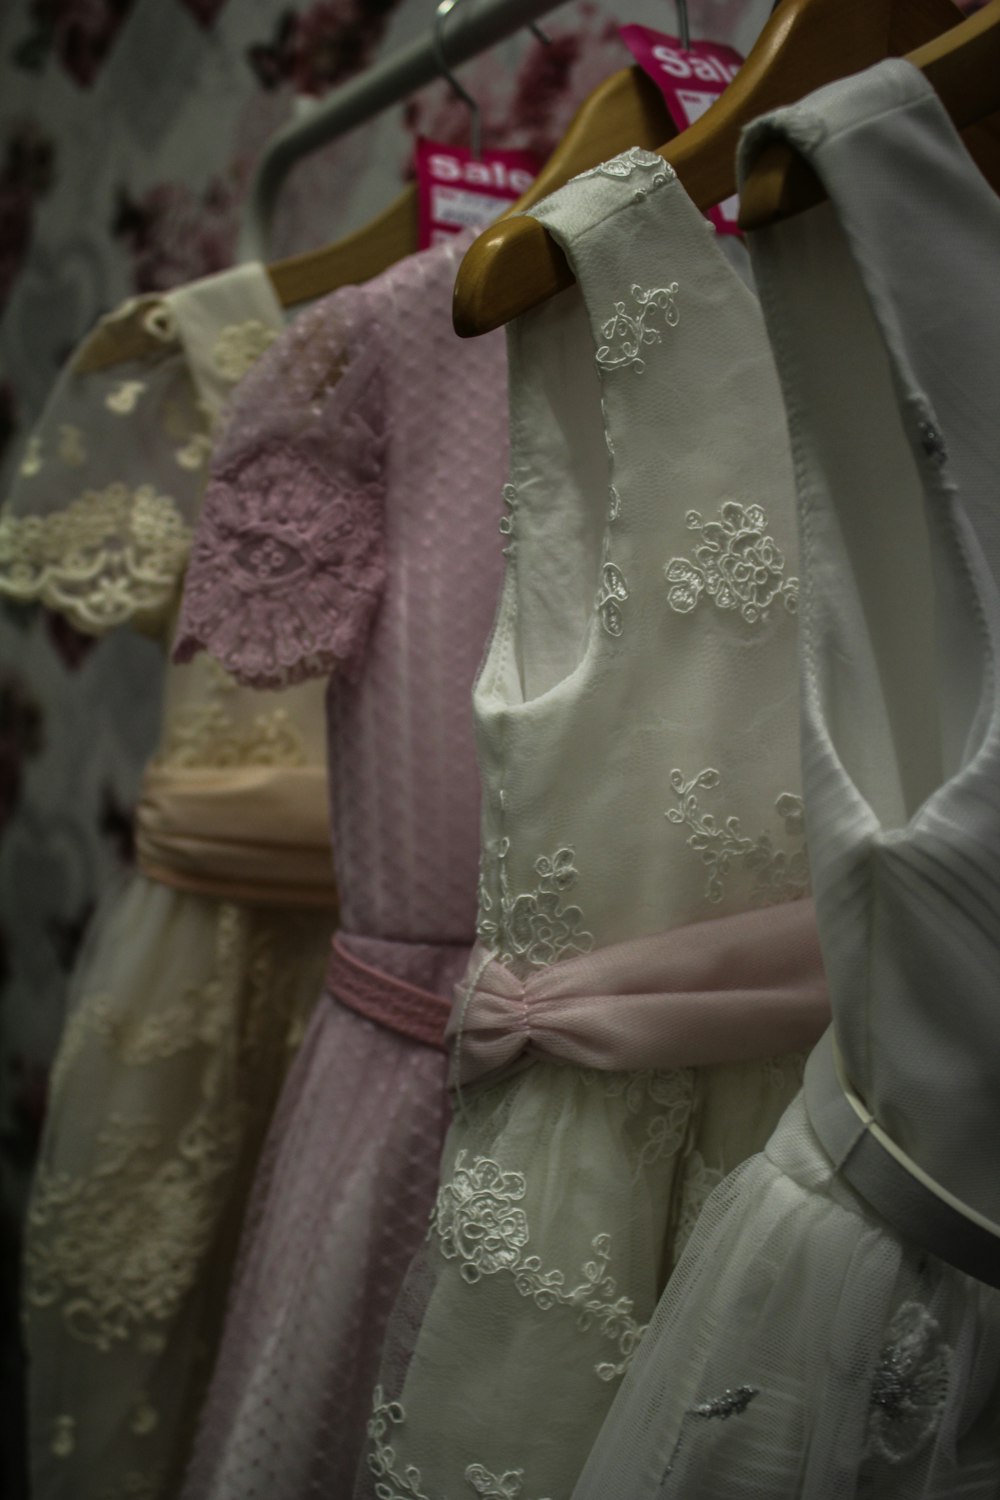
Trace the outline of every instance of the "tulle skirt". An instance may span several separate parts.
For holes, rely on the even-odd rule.
[[[32,1493],[36,1500],[132,1495],[147,1500],[174,1493],[208,1379],[244,1209],[261,1145],[284,1077],[316,1000],[330,943],[331,916],[241,907],[179,892],[134,875],[101,910],[84,951],[51,1081],[49,1108],[26,1224],[24,1284]]]
[[[441,1182],[426,1244],[411,1270],[390,1327],[356,1494],[381,1500],[458,1500],[465,1495],[540,1500],[567,1500],[679,1252],[710,1192],[729,1169],[763,1144],[800,1083],[800,1058],[752,1064],[640,1074],[608,1073],[539,1061],[499,1084],[482,1086],[459,1099],[443,1157]],[[612,1484],[605,1496],[631,1500],[627,1490]]]
[[[350,1494],[363,1443],[385,1325],[409,1263],[426,1232],[448,1115],[445,1054],[368,1020],[324,995],[287,1083],[262,1160],[248,1218],[222,1345],[183,1491],[184,1500],[299,1500],[314,1494],[337,1500]],[[443,995],[466,966],[467,949],[436,950],[434,946],[354,941],[355,955],[413,982]]]
[[[810,1126],[801,1097],[791,1105],[764,1151],[732,1174],[710,1198],[594,1448],[572,1500],[692,1500],[996,1500],[1000,1493],[1000,1293],[909,1247],[837,1178]]]

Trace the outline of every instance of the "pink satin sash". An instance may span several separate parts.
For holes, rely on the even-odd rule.
[[[736,915],[712,919],[568,959],[520,977],[478,945],[471,956],[467,984],[460,986],[447,1031],[456,1058],[452,1082],[463,1088],[506,1070],[526,1053],[594,1069],[632,1071],[757,1060],[812,1047],[829,1023],[830,1011],[812,900],[801,900]]]
[[[445,1030],[452,1007],[448,999],[393,977],[358,960],[343,948],[338,938],[334,936],[327,971],[327,989],[340,1003],[396,1033],[441,1051],[446,1051]]]

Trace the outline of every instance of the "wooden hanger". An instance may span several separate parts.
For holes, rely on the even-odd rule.
[[[343,286],[365,283],[417,248],[417,195],[415,185],[408,185],[384,211],[357,231],[321,249],[277,261],[265,268],[280,303],[287,308],[321,297]],[[132,360],[142,360],[163,347],[162,339],[145,329],[141,318],[119,323],[113,319],[99,326],[85,343],[73,364],[75,374],[89,374]],[[155,297],[146,300],[155,305]]]
[[[489,247],[496,240],[505,241],[511,216],[525,211],[578,175],[621,151],[637,145],[653,149],[677,132],[660,89],[639,66],[633,65],[618,72],[597,86],[576,111],[561,141],[528,190],[501,217],[476,240],[459,267],[453,299],[453,320],[456,331],[465,338],[489,330],[466,322],[466,309],[477,302],[475,286],[481,261],[491,255]],[[546,237],[543,250],[551,253],[550,274],[559,274],[559,261],[566,265],[554,242]],[[502,316],[490,328],[509,320]]]
[[[596,87],[577,109],[562,139],[529,188],[505,213],[498,223],[529,208],[554,192],[574,176],[633,146],[655,146],[677,133],[660,89],[638,65],[632,65],[612,75]],[[485,240],[491,234],[488,228],[480,238]]]
[[[718,101],[692,126],[659,150],[698,206],[706,210],[735,192],[735,159],[741,128],[765,112],[794,102],[824,84],[868,67],[890,55],[907,54],[963,20],[952,0],[783,0],[771,17],[736,77]],[[453,317],[457,333],[466,337],[491,331],[573,283],[572,273],[562,253],[538,221],[524,216],[501,220],[476,240],[465,257],[456,286]],[[608,143],[603,153],[605,159],[617,149]]]
[[[532,185],[509,212],[528,208],[557,189],[574,175],[633,145],[657,146],[675,130],[659,88],[637,65],[621,70],[600,84],[581,105],[561,142]],[[268,265],[267,270],[278,299],[286,308],[327,294],[340,286],[365,283],[417,248],[417,190],[411,183],[382,214],[354,233],[327,247]],[[78,373],[91,373],[126,361],[146,358],[163,344],[136,319],[117,327],[113,321],[97,329],[80,352],[74,367]]]
[[[325,295],[344,286],[361,284],[372,279],[418,248],[418,215],[416,186],[410,183],[386,209],[357,231],[325,247],[268,264],[267,271],[277,296],[284,307],[289,308]]]
[[[1000,109],[1000,0],[994,1],[939,38],[910,53],[907,59],[924,73],[959,130],[974,126]],[[741,193],[740,225],[746,230],[756,230],[795,214],[822,201],[826,195],[819,179],[801,156],[784,142],[773,141],[763,148],[752,167]],[[967,133],[966,144],[992,184],[1000,190],[1000,139],[991,129]]]

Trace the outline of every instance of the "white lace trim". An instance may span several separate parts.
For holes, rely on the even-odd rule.
[[[647,186],[654,189],[665,185],[676,178],[676,173],[671,165],[660,155],[640,147],[633,147],[611,159],[577,175],[581,179],[600,176],[613,180],[628,181],[638,172],[651,174],[647,181]],[[639,198],[645,197],[645,191],[638,189],[635,196]]]
[[[87,631],[104,631],[147,611],[161,609],[170,602],[190,550],[192,534],[174,500],[147,485],[134,489],[115,482],[102,491],[87,491],[69,506],[45,516],[0,516],[0,592],[23,602],[38,601],[64,614],[74,624]]]

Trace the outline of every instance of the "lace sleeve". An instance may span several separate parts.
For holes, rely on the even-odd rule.
[[[346,288],[301,315],[248,376],[231,408],[216,454],[188,570],[174,658],[186,662],[200,649],[207,649],[244,684],[272,688],[339,669],[356,676],[384,580],[383,459],[385,436],[377,324],[363,288]]]
[[[152,619],[168,611],[185,566],[203,486],[208,443],[208,417],[200,405],[176,336],[157,299],[143,299],[104,321],[62,372],[38,424],[27,441],[0,517],[0,594],[20,602],[40,602],[60,612],[79,629],[98,634],[136,618]],[[126,361],[84,372],[88,353],[96,347],[106,348],[126,334],[143,349]]]

